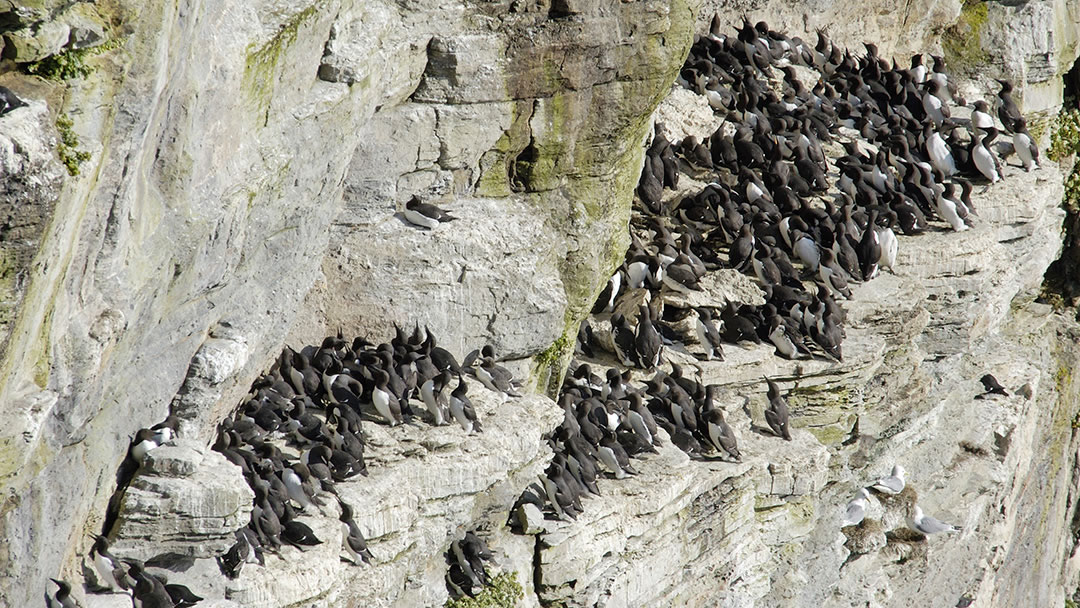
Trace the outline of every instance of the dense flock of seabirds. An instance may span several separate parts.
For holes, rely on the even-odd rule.
[[[631,227],[632,245],[579,332],[576,352],[596,363],[598,350],[608,349],[621,366],[600,371],[587,363],[572,363],[558,400],[565,417],[548,439],[555,456],[540,479],[523,492],[509,520],[519,526],[520,506],[533,504],[551,518],[571,520],[583,512],[602,479],[636,475],[633,460],[657,451],[664,432],[672,443],[695,458],[741,459],[737,438],[717,401],[718,385],[704,385],[664,356],[666,348],[690,352],[702,360],[723,360],[723,343],[771,344],[780,358],[842,360],[844,311],[836,300],[852,297],[850,287],[894,266],[898,250],[897,231],[912,236],[934,228],[961,231],[973,225],[972,182],[995,183],[1003,177],[995,139],[1008,133],[1012,152],[1028,172],[1038,165],[1038,151],[1004,80],[996,102],[996,123],[985,100],[971,103],[970,119],[953,119],[949,106],[964,106],[938,57],[927,67],[917,54],[906,69],[882,59],[872,43],[858,56],[836,45],[820,30],[815,46],[746,20],[734,36],[725,35],[718,16],[707,35],[697,37],[678,81],[703,97],[725,123],[703,142],[692,136],[672,144],[658,128],[646,154]],[[417,326],[380,345],[339,334],[298,352],[286,347],[271,369],[254,383],[248,397],[220,427],[213,448],[240,467],[255,496],[250,523],[236,532],[235,544],[217,560],[224,576],[237,578],[246,564],[264,562],[266,553],[281,555],[285,544],[302,550],[323,542],[300,518],[316,513],[337,515],[342,527],[341,558],[360,566],[372,558],[352,507],[340,497],[335,485],[366,474],[364,424],[459,425],[467,434],[484,432],[468,396],[470,382],[506,396],[518,396],[519,386],[488,345],[459,360],[438,344],[432,332]],[[112,555],[107,537],[96,536],[89,558],[95,572],[89,591],[130,593],[135,608],[187,607],[202,599],[183,586],[169,583],[161,567]],[[766,297],[763,305],[672,306],[670,296],[696,291],[707,272],[728,267],[755,277]],[[473,596],[489,583],[487,567],[494,555],[474,530],[448,546],[446,584],[453,597]],[[872,496],[900,496],[907,488],[903,466],[896,465],[890,474],[865,485],[843,510],[842,527],[861,526]],[[150,451],[172,440],[179,422],[173,417],[136,434],[123,467],[135,471]],[[790,407],[776,382],[764,377],[769,404],[763,413],[768,430],[778,439],[790,441]],[[434,230],[455,217],[414,196],[402,216],[419,229]],[[912,500],[907,525],[922,536],[958,530],[928,515]],[[77,606],[68,582],[52,579],[57,589],[45,592],[48,607]],[[708,182],[697,194],[665,198],[665,190],[677,188],[680,172]],[[983,397],[1007,392],[987,373]],[[824,149],[838,142],[846,153],[830,159]],[[801,82],[795,66],[815,74],[815,82]],[[653,375],[635,387],[632,370]]]
[[[735,36],[725,36],[716,17],[708,35],[697,37],[678,81],[704,98],[725,122],[703,142],[692,135],[674,144],[658,129],[646,153],[631,228],[632,243],[623,264],[612,277],[578,334],[577,352],[595,363],[599,350],[607,350],[625,369],[609,368],[601,375],[583,362],[567,376],[560,399],[566,417],[550,441],[556,455],[539,487],[521,499],[554,510],[557,517],[573,519],[584,509],[582,498],[599,493],[595,482],[605,471],[617,478],[635,474],[633,459],[660,446],[659,427],[690,456],[740,460],[738,440],[717,402],[718,386],[701,384],[672,359],[661,369],[668,348],[706,360],[723,359],[723,344],[770,344],[779,358],[841,360],[845,314],[838,301],[852,298],[851,287],[894,267],[899,249],[897,234],[916,235],[930,230],[963,231],[974,225],[976,214],[970,198],[975,182],[993,184],[1003,177],[1002,161],[1013,154],[1025,172],[1038,167],[1039,152],[1012,97],[1012,84],[1000,79],[995,121],[987,101],[974,101],[968,119],[953,118],[950,106],[966,106],[937,56],[928,67],[917,54],[906,69],[885,61],[869,43],[860,57],[832,43],[822,30],[814,46],[745,20]],[[886,503],[898,496],[906,511],[908,527],[922,536],[959,530],[924,513],[899,464],[889,474],[860,489],[844,511],[841,526],[861,526],[873,494]],[[726,267],[752,276],[764,293],[764,305],[724,302],[711,306],[688,306],[682,295],[699,290],[706,273]],[[790,441],[790,407],[775,381],[764,377],[769,401],[763,417],[772,435]],[[681,173],[707,184],[695,194],[667,197],[664,191],[677,188]],[[1007,394],[992,375],[985,374],[983,395]],[[631,386],[629,367],[654,373],[642,386]],[[802,82],[796,68],[815,75],[816,82]],[[991,145],[1004,132],[1011,141],[1002,146]],[[828,147],[843,149],[844,155],[829,159]]]

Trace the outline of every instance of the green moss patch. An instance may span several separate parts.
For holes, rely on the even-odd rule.
[[[1050,128],[1050,146],[1047,150],[1047,156],[1055,162],[1063,160],[1080,151],[1080,109],[1065,109],[1057,115]]]
[[[71,176],[77,176],[80,172],[80,166],[91,157],[90,153],[78,149],[79,141],[72,128],[74,123],[67,114],[60,114],[56,120],[56,127],[61,140],[57,148],[58,156]]]
[[[517,580],[516,572],[498,574],[491,580],[491,584],[474,597],[466,597],[448,600],[444,607],[448,608],[513,608],[524,596],[523,588]]]
[[[1080,229],[1080,165],[1074,162],[1080,152],[1080,109],[1066,109],[1057,115],[1050,127],[1050,145],[1045,155],[1055,162],[1072,164],[1064,179],[1064,194],[1061,207],[1066,211],[1064,246],[1061,257],[1050,265],[1046,272],[1040,296],[1041,301],[1047,302],[1059,311],[1075,305],[1075,299],[1080,291],[1076,262],[1080,255],[1077,246],[1077,235]]]
[[[571,328],[575,316],[571,311],[567,311],[566,317],[568,326],[564,327],[564,333],[548,348],[533,357],[534,367],[533,376],[537,382],[537,388],[553,398],[557,396],[562,383],[562,373],[572,354],[576,342],[577,330],[576,325]]]
[[[988,60],[989,56],[982,46],[981,33],[988,19],[988,4],[982,0],[964,0],[958,20],[941,34],[941,40],[946,63],[952,70],[969,74]]]
[[[24,68],[27,74],[36,75],[49,80],[60,81],[87,77],[94,71],[94,67],[86,62],[92,57],[116,48],[120,46],[120,40],[113,38],[98,46],[80,49],[70,49],[49,56],[36,62],[26,64]]]
[[[274,89],[274,83],[281,68],[280,64],[288,49],[298,40],[300,27],[307,21],[318,14],[320,3],[316,3],[293,16],[278,32],[275,36],[260,47],[256,48],[252,45],[247,54],[243,82],[244,89],[259,108],[261,114],[266,115]]]

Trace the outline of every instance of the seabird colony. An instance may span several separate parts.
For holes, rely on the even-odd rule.
[[[558,399],[565,418],[547,440],[556,454],[542,477],[522,494],[517,506],[531,504],[553,519],[576,519],[605,476],[618,480],[637,473],[632,461],[662,445],[662,434],[691,457],[739,461],[742,455],[715,385],[703,385],[664,355],[667,348],[693,352],[701,360],[724,360],[723,343],[771,344],[780,358],[842,361],[844,310],[836,301],[852,297],[851,287],[893,267],[898,253],[897,232],[914,236],[935,227],[959,232],[973,226],[972,182],[997,183],[1003,176],[994,141],[1005,132],[1024,170],[1037,168],[1038,150],[1011,95],[1012,84],[1001,80],[996,123],[985,100],[975,101],[969,121],[952,118],[951,105],[964,105],[938,56],[928,68],[917,54],[906,69],[884,60],[871,43],[860,56],[836,45],[820,30],[814,46],[746,20],[735,36],[724,35],[718,16],[707,35],[696,38],[678,82],[703,97],[725,123],[705,140],[668,141],[659,128],[647,150],[631,224],[632,245],[579,332],[576,353],[598,363],[597,350],[608,350],[623,368],[610,367],[600,374],[588,362],[571,366]],[[246,563],[264,563],[265,554],[323,543],[301,517],[336,510],[342,527],[341,559],[360,565],[373,559],[351,506],[340,498],[335,485],[366,474],[364,423],[458,425],[468,434],[484,431],[468,396],[468,375],[487,389],[516,397],[518,386],[489,345],[466,356],[462,364],[427,331],[417,327],[379,345],[339,334],[298,352],[287,347],[232,416],[221,423],[213,448],[241,468],[256,497],[249,525],[236,531],[236,543],[217,560],[225,577],[238,577]],[[92,590],[128,593],[136,606],[192,606],[202,598],[136,559],[114,557],[106,537],[98,536],[88,557],[97,579]],[[494,556],[474,530],[447,547],[447,587],[454,596],[474,595],[490,582],[485,567]],[[766,296],[763,306],[730,302],[690,306],[676,297],[699,291],[702,278],[719,268],[732,268],[755,279]],[[179,422],[172,416],[134,436],[105,526],[113,522],[124,487],[150,451],[174,438]],[[861,490],[844,510],[842,525],[862,526],[872,490],[884,499],[904,494],[904,468],[900,466]],[[766,376],[768,402],[763,418],[772,436],[791,442],[790,408],[778,385]],[[456,217],[414,196],[402,215],[417,228],[432,230]],[[911,500],[908,525],[923,536],[957,529],[927,515]],[[664,191],[677,187],[681,172],[708,182],[698,193],[667,201]],[[51,579],[58,589],[45,591],[47,606],[76,606],[68,582]],[[631,368],[653,375],[635,387]],[[845,154],[831,159],[825,149],[838,142]],[[510,523],[522,524],[515,507]],[[984,378],[988,393],[998,388]]]
[[[390,342],[375,345],[360,337],[347,341],[341,333],[299,351],[286,347],[268,372],[255,381],[247,398],[219,427],[213,448],[241,469],[255,496],[249,525],[236,531],[234,545],[217,559],[221,571],[227,578],[238,578],[247,563],[265,564],[266,552],[282,556],[285,544],[300,550],[323,542],[301,518],[316,515],[336,515],[341,523],[341,559],[359,566],[373,559],[361,528],[354,519],[354,507],[340,497],[336,484],[367,475],[364,424],[378,423],[393,426],[405,424],[459,425],[467,435],[484,431],[468,395],[469,376],[484,389],[519,397],[519,385],[508,370],[497,364],[495,351],[491,344],[467,354],[462,362],[437,343],[434,333],[416,326],[410,334],[395,325],[396,335]],[[96,536],[90,555],[95,581],[92,591],[130,594],[136,606],[189,606],[202,600],[184,586],[168,584],[162,568],[145,569],[153,564],[113,556],[106,536]],[[447,587],[454,596],[475,595],[491,582],[484,567],[493,557],[485,543],[471,530],[447,549]],[[137,432],[121,470],[121,481],[105,527],[113,523],[126,485],[151,451],[173,440],[180,421],[172,415],[162,423]],[[49,602],[72,602],[69,585],[60,581],[58,591],[47,596]]]
[[[899,232],[910,237],[931,230],[960,232],[974,226],[977,214],[970,199],[975,183],[993,184],[1003,178],[999,149],[1012,150],[1026,172],[1038,167],[1038,151],[1011,96],[1011,84],[1001,80],[996,124],[985,101],[975,101],[970,120],[953,117],[953,108],[965,105],[938,56],[928,68],[917,54],[906,69],[882,59],[872,43],[859,56],[833,43],[819,30],[815,46],[745,20],[734,36],[725,35],[717,16],[707,35],[696,38],[678,83],[704,97],[724,123],[707,138],[670,142],[660,125],[647,149],[631,222],[631,247],[578,332],[577,354],[585,360],[567,375],[560,400],[565,419],[550,440],[556,454],[542,482],[524,493],[519,504],[534,503],[558,518],[573,519],[587,507],[582,499],[596,493],[601,470],[618,479],[634,473],[633,460],[660,445],[659,427],[690,457],[739,461],[738,443],[715,389],[689,376],[677,361],[664,361],[668,349],[692,354],[700,360],[724,360],[723,344],[769,344],[779,358],[843,361],[844,311],[839,302],[854,297],[851,288],[893,268],[899,253]],[[763,306],[729,301],[706,305],[685,295],[699,292],[707,274],[726,267],[750,276],[765,294]],[[844,526],[860,526],[873,491],[881,498],[901,494],[905,484],[903,467],[897,465],[891,474],[859,490],[844,512]],[[789,407],[777,383],[765,377],[768,401],[763,420],[771,434],[790,442]],[[923,514],[911,489],[903,498],[910,529],[924,535],[957,530]],[[629,370],[593,368],[607,356],[603,350],[625,367],[653,374],[642,386],[633,386]],[[678,187],[681,173],[707,184],[694,194],[666,195]],[[991,145],[1003,133],[1011,136],[1011,145]]]

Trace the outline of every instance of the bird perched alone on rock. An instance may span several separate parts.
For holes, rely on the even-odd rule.
[[[976,398],[985,398],[985,396],[992,394],[996,394],[1004,396],[1010,395],[992,374],[987,373],[979,379],[983,385],[985,392],[976,396]]]
[[[916,531],[928,536],[933,534],[959,532],[959,528],[950,524],[945,523],[923,513],[922,508],[916,505],[913,508],[913,514],[908,523],[909,527]]]
[[[442,209],[434,205],[422,202],[418,196],[414,195],[407,203],[403,214],[406,220],[417,226],[433,230],[438,227],[440,223],[453,221],[457,219]]]
[[[366,540],[358,526],[354,521],[352,508],[344,502],[339,502],[341,513],[339,518],[342,523],[343,528],[342,545],[352,563],[358,566],[361,562],[369,563],[373,557],[366,544]]]
[[[844,517],[841,524],[842,527],[858,525],[863,521],[870,496],[869,492],[864,488],[860,488],[857,493],[856,498],[851,501],[847,504]]]
[[[765,377],[768,387],[768,393],[769,405],[765,411],[766,422],[775,435],[784,439],[790,441],[791,437],[789,427],[789,408],[787,402],[780,393],[779,387],[769,378]]]
[[[869,487],[874,490],[883,494],[892,495],[898,494],[904,490],[906,484],[905,479],[905,469],[900,465],[895,465],[892,470],[890,475],[878,479],[872,483]]]

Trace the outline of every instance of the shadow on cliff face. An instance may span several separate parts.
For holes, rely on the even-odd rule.
[[[1044,277],[1042,300],[1078,309],[1080,304],[1080,171],[1076,162],[1080,148],[1080,129],[1077,124],[1080,119],[1080,61],[1063,76],[1063,110],[1054,124],[1054,131],[1051,135],[1051,145],[1046,154],[1053,160],[1069,158],[1073,164],[1065,179],[1065,193],[1062,203],[1067,215],[1063,225],[1063,244],[1060,257],[1049,266]],[[1076,314],[1080,320],[1080,309]]]

